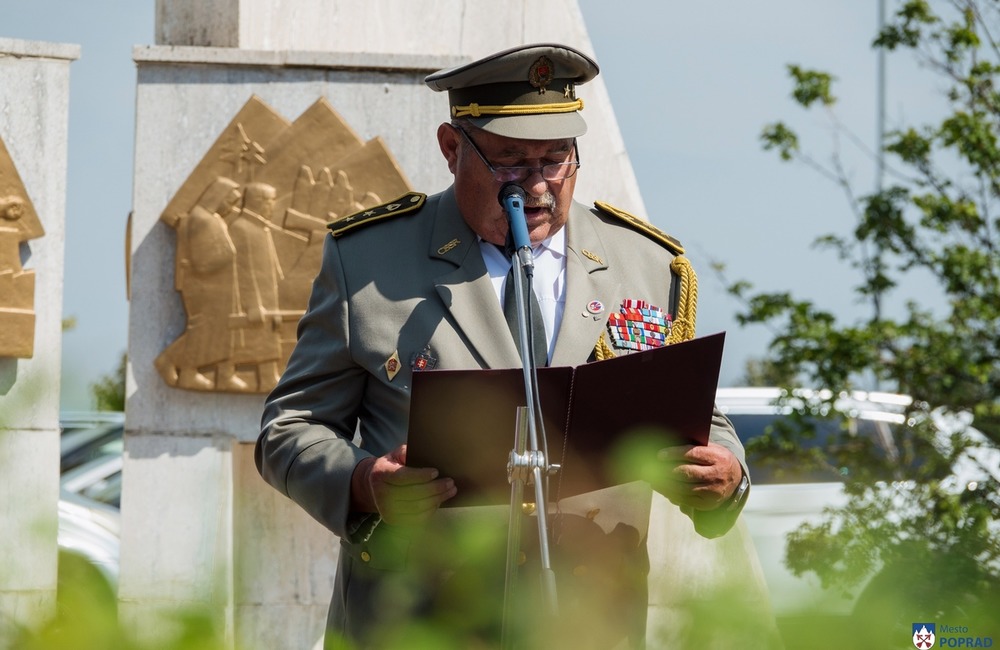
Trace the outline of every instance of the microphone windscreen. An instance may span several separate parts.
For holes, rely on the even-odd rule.
[[[502,186],[498,195],[498,201],[504,206],[507,200],[515,196],[519,198],[523,202],[526,198],[526,194],[524,190],[520,185],[513,181],[509,181]]]

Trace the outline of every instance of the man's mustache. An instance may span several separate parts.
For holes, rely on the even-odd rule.
[[[527,197],[525,201],[525,208],[538,208],[551,209],[555,207],[556,200],[554,195],[548,191],[540,197]]]

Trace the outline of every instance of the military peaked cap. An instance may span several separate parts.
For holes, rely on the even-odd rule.
[[[448,92],[452,118],[467,118],[478,128],[506,137],[536,140],[551,140],[577,137],[586,133],[587,127],[582,115],[583,101],[576,96],[576,86],[594,78],[600,72],[596,62],[578,50],[559,44],[532,44],[505,50],[467,64],[436,72],[426,77],[424,81],[432,90]]]

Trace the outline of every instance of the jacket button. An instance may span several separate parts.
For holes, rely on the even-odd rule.
[[[366,563],[370,562],[371,558],[370,552],[366,551],[362,551],[360,555],[360,559],[364,562]]]

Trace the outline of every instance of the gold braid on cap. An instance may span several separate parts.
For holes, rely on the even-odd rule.
[[[493,115],[508,116],[565,113],[583,110],[583,99],[578,99],[573,102],[564,103],[513,105],[480,105],[476,103],[465,105],[455,105],[451,107],[452,117],[479,117],[485,115]]]

